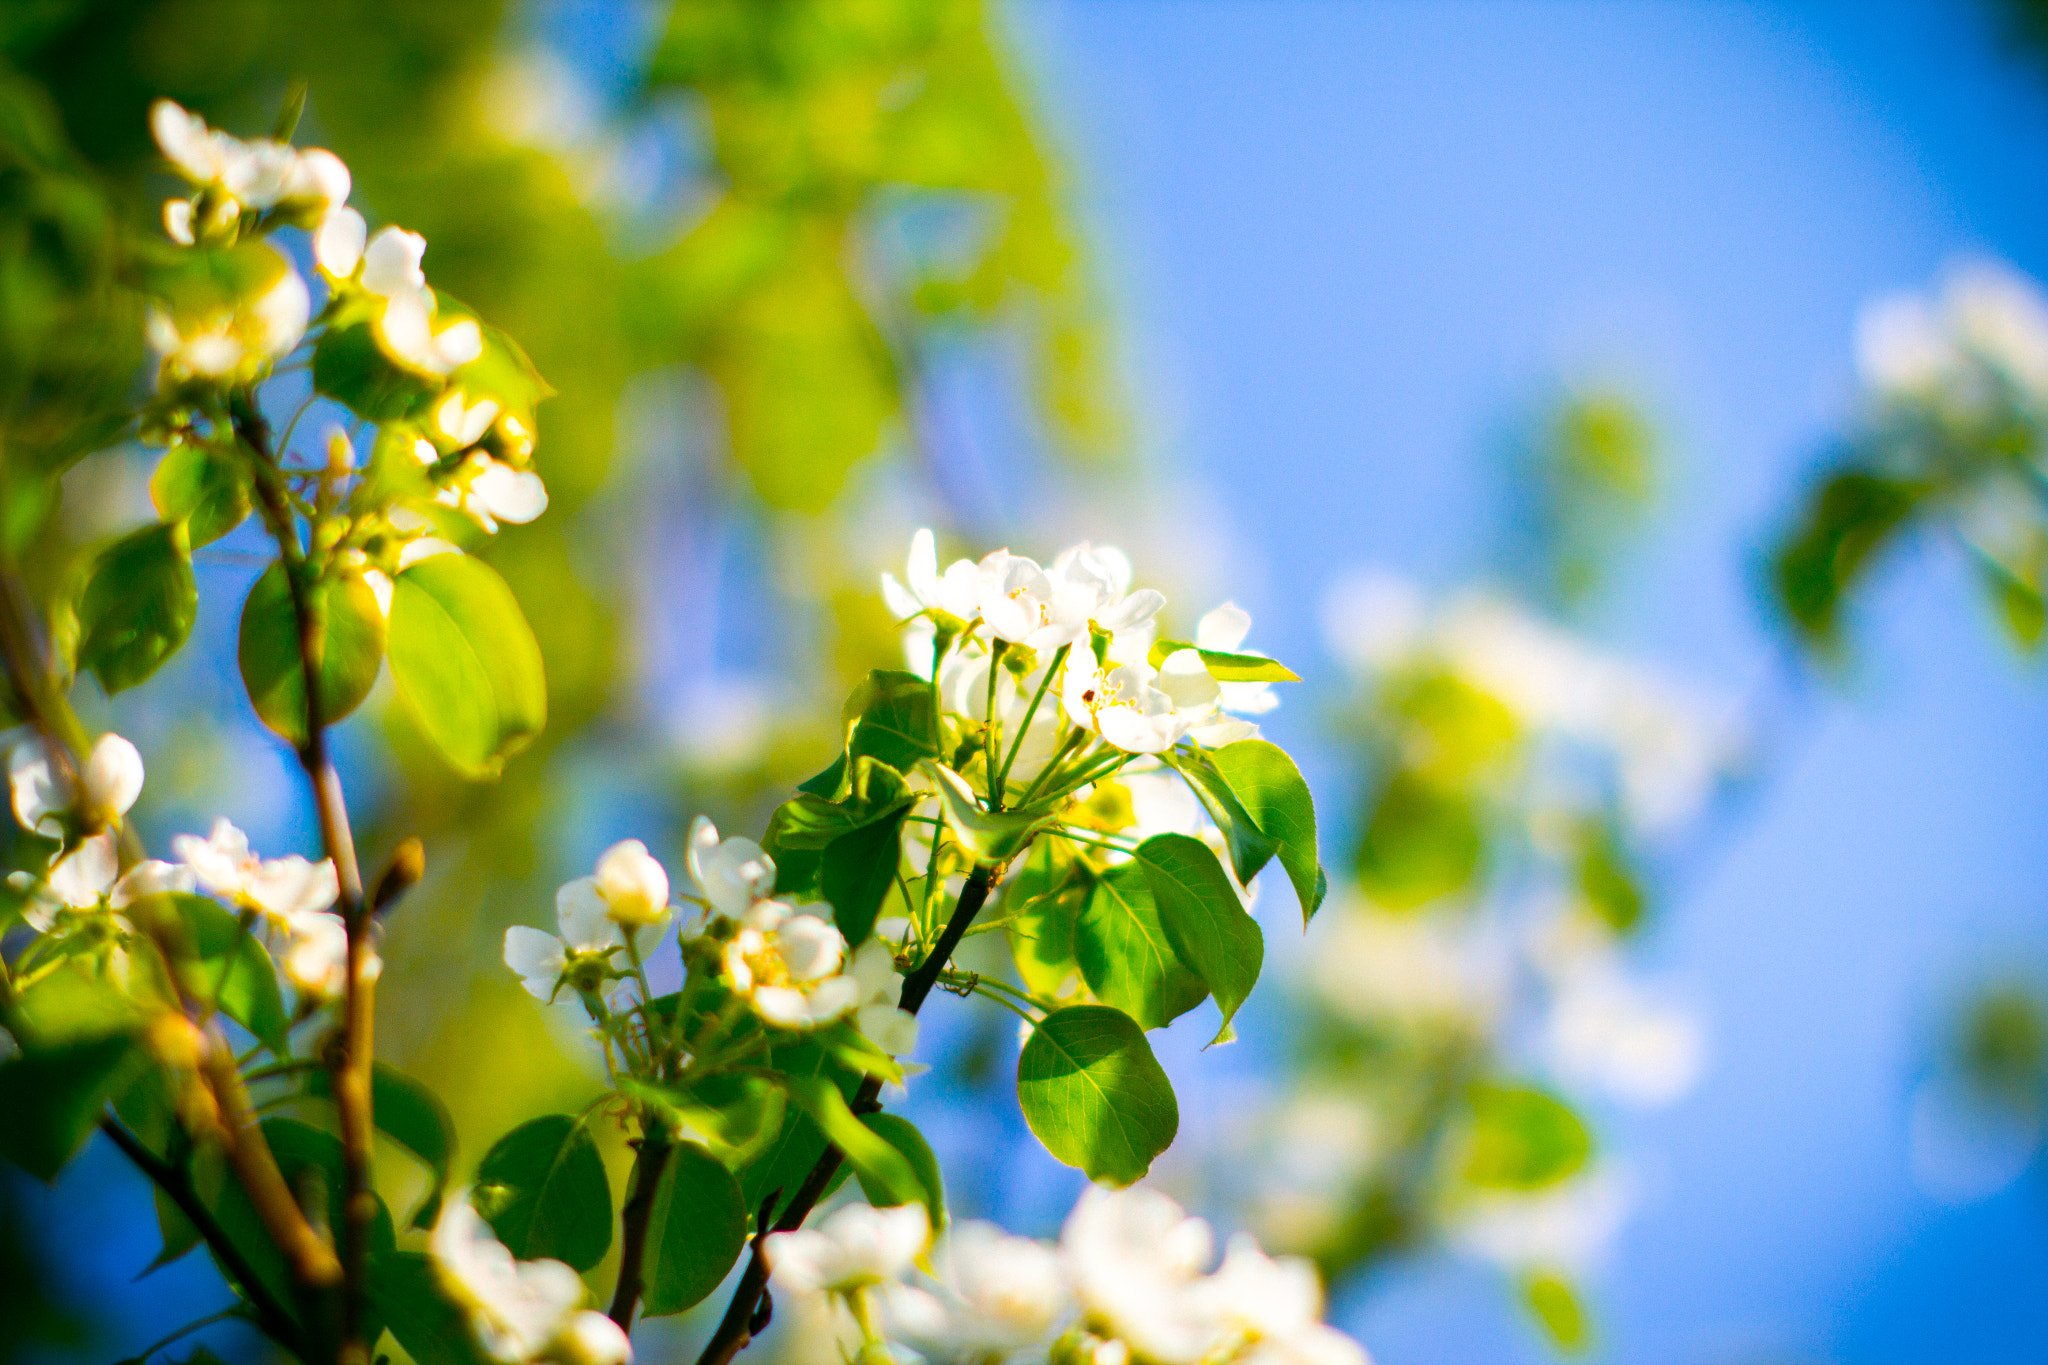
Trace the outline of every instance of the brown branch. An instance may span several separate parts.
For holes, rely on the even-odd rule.
[[[662,1173],[672,1149],[667,1135],[658,1122],[651,1125],[643,1123],[643,1133],[633,1167],[631,1191],[621,1212],[622,1230],[621,1261],[614,1295],[608,1316],[623,1329],[629,1331],[643,1287],[643,1266],[648,1226]]]
[[[337,1358],[344,1365],[367,1365],[369,1353],[363,1325],[367,1301],[367,1262],[377,1209],[372,1180],[374,1117],[371,1079],[374,1048],[374,983],[364,972],[370,953],[371,927],[344,796],[329,751],[319,685],[324,654],[323,621],[311,595],[313,585],[263,417],[246,397],[236,396],[232,413],[236,432],[255,457],[255,483],[266,522],[278,546],[295,615],[305,704],[305,733],[296,751],[312,787],[324,847],[337,872],[338,909],[347,930],[346,977],[342,1041],[332,1063],[332,1090],[340,1122],[343,1151],[342,1336]]]
[[[727,1365],[767,1322],[762,1312],[769,1274],[762,1242],[768,1231],[760,1229],[758,1220],[749,1264],[722,1320],[698,1360],[698,1365]],[[927,999],[939,975],[985,903],[999,872],[988,864],[977,864],[968,878],[954,912],[933,949],[904,982],[898,1007],[914,1017]],[[830,1143],[774,1225],[773,1232],[791,1231],[801,1226],[836,1174],[844,1154]],[[864,1081],[850,1107],[857,1114],[879,1111],[880,1079],[871,1076]]]
[[[255,1312],[260,1326],[274,1341],[305,1357],[298,1324],[258,1278],[252,1265],[198,1197],[185,1172],[151,1152],[143,1142],[112,1117],[102,1118],[99,1127],[138,1169],[167,1195],[194,1227]]]

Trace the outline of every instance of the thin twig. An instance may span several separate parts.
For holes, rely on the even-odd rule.
[[[270,531],[279,548],[295,615],[305,703],[305,735],[296,750],[313,790],[324,848],[336,869],[339,911],[347,932],[343,1039],[333,1067],[332,1089],[340,1123],[343,1152],[343,1203],[341,1341],[337,1357],[342,1365],[367,1365],[369,1351],[364,1329],[367,1301],[367,1263],[377,1207],[372,1182],[374,1119],[371,1078],[374,1043],[374,985],[364,970],[371,951],[361,876],[340,781],[329,754],[320,687],[325,640],[296,526],[271,447],[268,425],[250,401],[238,397],[233,413],[236,432],[254,456],[256,488]]]
[[[915,1017],[942,970],[986,900],[997,878],[998,868],[978,863],[970,874],[946,928],[924,961],[904,981],[898,1008]],[[767,1286],[767,1269],[762,1236],[757,1232],[749,1264],[720,1324],[701,1355],[697,1365],[728,1365],[766,1321],[761,1311]],[[837,1147],[829,1144],[775,1224],[773,1231],[789,1231],[800,1227],[836,1173],[844,1155]],[[856,1115],[879,1110],[880,1079],[871,1076],[864,1081],[850,1106]]]
[[[111,1117],[103,1118],[98,1126],[151,1182],[159,1186],[197,1230],[223,1268],[236,1283],[256,1313],[260,1325],[267,1334],[287,1348],[304,1355],[297,1324],[256,1275],[254,1269],[197,1196],[185,1174],[150,1151],[133,1133]]]

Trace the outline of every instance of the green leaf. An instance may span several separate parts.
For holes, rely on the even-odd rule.
[[[1164,927],[1146,869],[1136,861],[1113,867],[1099,877],[1073,925],[1074,954],[1094,997],[1117,1008],[1147,1030],[1162,1027],[1202,1002],[1208,993],[1207,987],[1179,958]]]
[[[236,529],[251,511],[250,489],[243,468],[233,456],[204,445],[182,443],[170,448],[151,478],[152,499],[162,519],[167,522],[185,521],[189,547],[195,549],[219,539]]]
[[[389,651],[392,670],[400,697],[428,737],[457,770],[473,778],[495,777],[506,759],[527,747],[544,727],[546,695],[540,650],[512,592],[493,570],[473,557],[443,553],[416,563],[396,578],[390,618]]]
[[[345,1189],[345,1162],[342,1144],[337,1136],[296,1119],[280,1117],[263,1120],[261,1129],[287,1185],[310,1215],[321,1212],[308,1197],[308,1179],[317,1179],[324,1183],[325,1213],[329,1223],[338,1226],[343,1220]],[[390,1251],[395,1245],[395,1230],[389,1213],[379,1198],[371,1235],[371,1250]]]
[[[122,1034],[31,1051],[0,1064],[0,1154],[43,1181],[52,1181],[77,1153],[98,1122],[104,1107],[147,1062],[128,1036]]]
[[[424,1084],[381,1060],[372,1065],[372,1102],[375,1127],[425,1165],[433,1176],[432,1186],[408,1219],[408,1227],[429,1228],[438,1216],[442,1194],[448,1182],[456,1146],[456,1137],[452,1118],[437,1096]],[[326,1071],[310,1073],[307,1094],[332,1099],[331,1077]]]
[[[1580,1170],[1590,1155],[1593,1141],[1584,1121],[1557,1097],[1531,1087],[1479,1081],[1468,1089],[1471,1128],[1463,1175],[1468,1184],[1488,1189],[1531,1190],[1553,1185]]]
[[[1360,886],[1373,900],[1391,909],[1409,909],[1465,888],[1478,872],[1484,850],[1484,835],[1470,798],[1460,791],[1447,790],[1410,771],[1397,774],[1382,791],[1370,817],[1358,851],[1357,870]]]
[[[783,1130],[787,1100],[784,1090],[762,1076],[712,1075],[686,1089],[626,1079],[620,1087],[631,1096],[653,1106],[672,1126],[687,1125],[691,1139],[700,1141],[733,1170],[745,1169]]]
[[[315,344],[312,375],[315,391],[344,405],[361,418],[380,423],[413,417],[425,412],[445,386],[443,380],[420,373],[399,362],[380,343],[368,310],[349,309],[331,323]]]
[[[901,859],[901,833],[904,811],[841,836],[824,848],[819,888],[823,899],[831,905],[834,921],[850,947],[857,947],[869,937],[884,901],[895,882]]]
[[[863,754],[851,764],[852,780],[834,795],[825,796],[803,791],[776,809],[762,844],[773,856],[779,850],[822,850],[845,834],[899,814],[919,798],[907,790],[903,775],[879,760]]]
[[[1039,1023],[1019,1055],[1018,1098],[1027,1123],[1046,1149],[1059,1161],[1082,1169],[1091,1179],[1122,1187],[1144,1177],[1154,1159],[1170,1145],[1179,1126],[1177,1106],[1170,1084],[1137,1025],[1120,1011],[1101,1005],[1078,1005],[1055,1011]]]
[[[367,1264],[367,1293],[372,1307],[396,1341],[418,1365],[491,1365],[491,1360],[475,1339],[468,1312],[451,1301],[443,1290],[430,1257],[426,1253],[407,1251],[372,1252]]]
[[[1279,849],[1279,840],[1262,830],[1216,763],[1215,750],[1183,749],[1161,754],[1162,759],[1185,777],[1224,837],[1239,884],[1247,886]]]
[[[1297,893],[1306,926],[1319,907],[1328,885],[1320,864],[1313,796],[1292,759],[1279,747],[1263,739],[1245,739],[1210,752],[1209,759],[1246,812],[1266,836],[1279,842],[1278,856]]]
[[[927,759],[923,769],[933,777],[947,824],[958,841],[979,862],[1003,864],[1025,849],[1037,833],[1053,824],[1057,816],[1049,811],[988,812],[982,808],[964,779],[948,767]]]
[[[1556,1271],[1543,1270],[1526,1273],[1519,1277],[1520,1297],[1555,1348],[1566,1353],[1582,1352],[1591,1345],[1592,1334],[1589,1316],[1579,1296],[1570,1281]]]
[[[189,637],[197,609],[197,593],[184,523],[161,523],[145,527],[118,540],[101,553],[80,598],[77,611],[80,640],[76,656],[80,665],[91,670],[109,694],[134,686],[151,676]]]
[[[1842,600],[1879,553],[1934,492],[1930,483],[1895,479],[1856,469],[1845,469],[1832,474],[1810,500],[1802,523],[1778,549],[1771,566],[1779,600],[1807,643],[1825,647],[1836,642]]]
[[[1587,823],[1580,833],[1577,863],[1577,875],[1580,891],[1588,906],[1613,933],[1626,934],[1638,926],[1644,913],[1645,896],[1623,847],[1620,831],[1611,820],[1594,820]]]
[[[263,943],[232,913],[207,897],[181,893],[169,893],[190,941],[191,958],[180,962],[180,976],[186,990],[201,1000],[213,1000],[218,989],[217,1008],[276,1053],[284,1056],[289,1050],[287,1036],[290,1024],[278,986],[275,966]]]
[[[785,1201],[792,1195],[827,1146],[825,1135],[801,1105],[789,1105],[777,1134],[741,1173],[742,1192],[749,1210],[758,1210],[766,1197],[779,1191]],[[785,1077],[824,1077],[837,1086],[843,1098],[850,1100],[862,1084],[863,1076],[839,1062],[814,1038],[805,1038],[778,1045],[769,1053],[768,1064],[783,1075],[772,1078],[780,1091]]]
[[[1136,859],[1151,890],[1158,918],[1176,958],[1204,982],[1223,1015],[1216,1042],[1233,1038],[1232,1019],[1257,980],[1263,961],[1263,936],[1256,922],[1246,911],[1214,853],[1198,840],[1182,834],[1162,834],[1147,840],[1137,850]]]
[[[1012,907],[1006,927],[1012,955],[1026,989],[1052,999],[1078,970],[1076,924],[1094,891],[1093,880],[1079,860],[1060,854],[1061,840],[1044,840],[1032,847],[1021,870],[1004,889],[1005,907]]]
[[[1262,655],[1200,649],[1187,641],[1160,640],[1154,643],[1148,654],[1148,661],[1155,668],[1161,666],[1167,657],[1183,649],[1195,649],[1210,675],[1220,682],[1300,682],[1299,676],[1277,661]]]
[[[848,1165],[861,1178],[864,1188],[881,1193],[879,1202],[895,1205],[926,1202],[928,1191],[908,1158],[888,1140],[856,1119],[841,1090],[824,1076],[790,1076],[782,1082],[829,1141],[841,1151]]]
[[[946,1218],[943,1178],[938,1161],[928,1142],[914,1124],[900,1115],[882,1112],[860,1115],[860,1122],[894,1147],[909,1163],[921,1186],[931,1231],[935,1235],[945,1227]],[[880,1207],[890,1202],[890,1192],[863,1172],[857,1172],[863,1192],[870,1204]]]
[[[265,725],[296,745],[305,741],[306,704],[298,618],[283,562],[273,563],[251,588],[241,616],[238,651],[241,672],[254,707]],[[343,568],[309,588],[309,605],[318,621],[321,644],[320,695],[323,724],[339,721],[359,706],[374,685],[382,663],[387,629],[376,595],[359,570]]]
[[[920,759],[937,757],[937,728],[933,684],[907,671],[874,670],[850,695],[843,712],[847,733],[846,751],[850,761],[865,755],[877,758],[899,772],[909,772]]]
[[[649,1262],[645,1276],[645,1311],[649,1316],[676,1313],[695,1305],[716,1289],[747,1243],[749,1214],[738,1183],[724,1164],[700,1146],[685,1141],[672,1147],[663,1169],[650,1217]]]
[[[512,1254],[523,1261],[551,1257],[584,1272],[599,1263],[612,1243],[613,1205],[604,1166],[585,1123],[565,1114],[534,1119],[503,1136],[482,1158],[470,1198]]]

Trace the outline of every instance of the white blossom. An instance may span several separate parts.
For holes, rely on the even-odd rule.
[[[1242,646],[1253,621],[1249,614],[1232,602],[1226,602],[1198,620],[1195,642],[1198,649],[1226,653],[1243,653]],[[1259,715],[1269,712],[1279,705],[1279,698],[1268,681],[1240,682],[1219,682],[1221,709],[1239,715]]]
[[[878,939],[869,939],[856,951],[847,973],[859,987],[854,1019],[862,1035],[891,1057],[903,1057],[914,1051],[918,1036],[918,1019],[899,1008],[902,980],[895,968],[894,956],[889,947]]]
[[[451,389],[436,410],[436,424],[442,435],[459,450],[474,445],[490,428],[500,411],[499,402],[489,398],[481,398],[473,403],[466,402],[466,395],[460,389]]]
[[[286,977],[300,991],[314,1000],[340,1000],[346,993],[348,977],[346,925],[339,915],[329,912],[311,912],[294,916],[288,926],[289,941],[282,963]],[[381,960],[375,950],[366,946],[361,974],[366,982],[376,980],[381,972]]]
[[[119,870],[116,840],[112,832],[101,832],[85,839],[54,863],[46,878],[48,888],[64,906],[74,909],[91,909],[110,893],[117,883]]]
[[[1107,743],[1131,753],[1159,753],[1171,748],[1187,732],[1192,720],[1179,712],[1174,698],[1154,684],[1161,674],[1147,664],[1137,661],[1094,668],[1092,655],[1070,656],[1062,678],[1061,701],[1067,717],[1076,724],[1097,732]],[[1176,671],[1176,679],[1187,680],[1186,671]]]
[[[500,523],[527,524],[543,514],[549,501],[541,478],[530,470],[516,470],[480,452],[473,452],[463,463],[454,480],[438,490],[435,502],[458,509],[473,519],[487,533],[495,534]]]
[[[482,355],[482,334],[474,319],[461,319],[440,329],[433,323],[438,304],[431,292],[422,287],[404,290],[391,296],[376,322],[378,334],[388,351],[404,364],[433,376],[445,376]],[[370,288],[372,254],[384,236],[383,232],[366,247],[363,279],[366,288]],[[387,282],[389,276],[380,272],[379,283]]]
[[[42,739],[30,739],[17,746],[10,757],[10,793],[15,814],[24,828],[47,837],[62,837],[62,816],[72,811],[74,794],[59,773],[53,756]],[[144,768],[140,754],[131,742],[110,731],[95,741],[78,776],[86,824],[96,824],[120,818],[134,805],[144,783]]]
[[[742,919],[755,902],[772,896],[777,872],[773,861],[755,841],[740,836],[721,840],[711,820],[699,814],[691,825],[686,856],[686,868],[711,912],[735,920]]]
[[[157,100],[150,110],[151,129],[158,145],[175,169],[194,186],[216,189],[231,221],[244,207],[260,211],[280,207],[322,213],[348,200],[352,178],[345,164],[331,152],[317,148],[301,149],[267,138],[244,140],[208,127],[203,119],[168,100]],[[180,234],[167,207],[166,224],[174,240],[190,246],[192,237]],[[189,230],[189,217],[181,224]]]
[[[918,1284],[885,1284],[879,1299],[884,1332],[935,1361],[985,1362],[1038,1346],[1071,1311],[1072,1301],[1056,1251],[1034,1240],[1010,1235],[994,1224],[972,1220],[955,1223],[938,1241],[930,1257],[935,1275]]]
[[[831,907],[820,904],[801,912],[781,901],[765,900],[754,903],[723,950],[725,969],[735,992],[748,999],[756,1013],[771,1026],[803,1031],[839,1019],[854,1009],[861,998],[861,983],[838,972],[844,957],[844,940],[835,927],[813,910],[829,916]]]
[[[775,1286],[795,1294],[848,1293],[898,1278],[925,1248],[929,1238],[928,1215],[922,1203],[877,1209],[863,1204],[849,1204],[832,1213],[816,1227],[772,1233],[764,1240],[763,1248]]]
[[[261,859],[250,850],[246,834],[224,817],[218,817],[206,839],[183,834],[172,838],[172,849],[190,869],[201,888],[264,914],[274,925],[288,930],[296,917],[325,910],[339,898],[338,882],[331,858],[314,863],[296,854],[273,860]]]
[[[117,910],[149,896],[167,893],[190,893],[196,889],[196,879],[191,869],[183,865],[152,859],[141,861],[122,875],[111,891],[110,904]]]
[[[600,892],[596,877],[580,877],[560,887],[555,900],[559,936],[525,926],[508,927],[503,942],[503,961],[523,978],[525,989],[542,1001],[552,1000],[565,972],[578,960],[596,958],[608,964],[612,952],[625,946],[624,930],[612,914],[612,906]],[[657,922],[632,929],[643,962],[659,940],[661,925]]]
[[[594,875],[575,879],[558,892],[558,907],[570,900],[582,905],[593,894],[603,906],[603,913],[614,922],[629,926],[657,925],[667,920],[669,909],[669,880],[665,870],[640,840],[628,839],[612,845],[598,859]]]
[[[1216,1342],[1223,1327],[1219,1305],[1202,1285],[1202,1273],[1213,1253],[1213,1236],[1206,1221],[1187,1217],[1173,1199],[1143,1187],[1114,1191],[1091,1186],[1073,1210],[1061,1234],[1061,1253],[1066,1272],[1091,1323],[1128,1343],[1134,1352],[1161,1365],[1196,1365]]]
[[[367,226],[362,214],[352,208],[338,207],[325,216],[313,234],[314,257],[318,268],[336,280],[352,278],[364,255],[367,241]]]
[[[492,1359],[510,1365],[547,1361],[567,1365],[629,1365],[633,1353],[627,1335],[603,1314],[582,1307],[587,1290],[574,1269],[557,1260],[517,1261],[470,1203],[465,1189],[449,1194],[430,1239],[430,1254],[436,1274],[447,1293],[465,1312],[479,1343]]]
[[[224,380],[246,375],[290,353],[301,341],[311,317],[311,299],[306,284],[281,255],[277,256],[280,272],[265,290],[197,316],[181,316],[153,307],[146,320],[146,335],[172,377]],[[266,242],[262,249],[276,253]]]

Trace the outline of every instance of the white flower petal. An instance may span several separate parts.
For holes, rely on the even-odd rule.
[[[335,279],[346,279],[353,275],[364,255],[367,238],[367,228],[363,216],[353,208],[337,207],[325,216],[314,233],[314,252],[317,266]]]
[[[126,813],[134,804],[144,784],[144,765],[138,750],[129,740],[109,731],[96,740],[86,760],[84,779],[87,800],[98,813],[108,816],[118,816]]]

